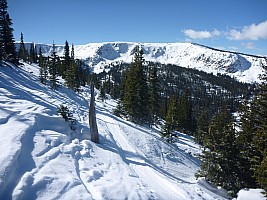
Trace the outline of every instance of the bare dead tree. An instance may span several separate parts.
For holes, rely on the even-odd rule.
[[[90,130],[91,140],[92,142],[99,143],[99,135],[97,125],[96,119],[95,106],[95,102],[94,89],[94,85],[95,84],[91,83],[91,95],[89,111],[89,122]]]

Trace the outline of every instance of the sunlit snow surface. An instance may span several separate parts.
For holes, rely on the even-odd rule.
[[[113,115],[112,111],[117,104],[113,101],[108,99],[105,103],[96,101],[97,120],[100,136],[100,144],[95,144],[88,140],[82,140],[84,134],[89,134],[88,121],[88,105],[90,94],[89,89],[85,87],[79,95],[62,86],[55,92],[48,87],[39,83],[38,72],[38,67],[26,64],[21,69],[2,63],[0,67],[0,157],[0,199],[65,199],[169,199],[226,199],[225,191],[220,190],[201,179],[197,181],[194,176],[199,167],[199,162],[195,155],[200,152],[199,146],[188,136],[181,133],[177,146],[168,144],[159,137],[157,130],[138,126]],[[78,121],[76,132],[72,132],[67,123],[56,113],[57,107],[62,104],[69,107]],[[70,136],[77,139],[70,140]]]

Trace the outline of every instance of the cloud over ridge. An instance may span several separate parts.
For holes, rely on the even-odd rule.
[[[267,20],[263,22],[258,24],[252,24],[248,26],[245,26],[240,30],[233,29],[228,32],[228,39],[235,40],[252,40],[267,39]]]
[[[196,31],[192,29],[187,29],[182,31],[184,34],[186,36],[193,39],[207,39],[219,36],[221,35],[221,32],[216,29],[215,29],[212,31],[211,32],[207,31]]]
[[[217,37],[222,35],[226,37],[227,39],[232,40],[254,40],[267,39],[267,20],[258,24],[253,24],[246,26],[245,26],[240,29],[232,29],[228,31],[220,31],[216,29],[212,31],[203,30],[197,31],[192,29],[188,29],[182,30],[182,31],[187,38],[194,39],[209,39]]]

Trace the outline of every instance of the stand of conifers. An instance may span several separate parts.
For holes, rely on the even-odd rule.
[[[91,95],[89,111],[89,123],[90,129],[91,141],[97,143],[99,143],[99,137],[97,125],[96,119],[95,106],[95,102],[94,89],[94,85],[95,84],[91,83]]]

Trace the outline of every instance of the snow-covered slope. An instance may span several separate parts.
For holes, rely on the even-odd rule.
[[[58,91],[53,91],[47,86],[40,84],[38,78],[38,67],[25,64],[24,68],[17,68],[4,63],[0,64],[0,136],[1,140],[0,151],[0,199],[116,199],[225,199],[225,193],[201,180],[195,180],[194,173],[199,169],[199,162],[195,155],[200,150],[198,145],[188,136],[181,133],[177,148],[167,143],[158,136],[158,130],[141,127],[112,115],[112,110],[116,103],[109,99],[106,103],[96,101],[97,120],[100,136],[100,144],[95,144],[88,140],[82,139],[89,132],[88,123],[88,112],[89,90],[85,87],[83,92],[78,95],[62,86]],[[69,107],[77,121],[77,128],[75,132],[71,131],[67,123],[56,113],[57,107],[62,104]],[[77,139],[70,140],[70,135]]]
[[[131,63],[136,46],[142,47],[144,53],[144,57],[146,61],[160,62],[166,64],[174,64],[182,67],[193,68],[216,74],[218,73],[227,74],[235,77],[239,80],[245,82],[259,82],[258,75],[262,73],[261,62],[265,63],[264,59],[257,56],[252,56],[241,54],[222,51],[196,44],[188,43],[145,43],[123,42],[111,42],[107,43],[92,43],[85,45],[79,45],[75,46],[75,56],[78,58],[87,59],[88,65],[93,67],[95,72],[103,71],[105,65],[112,63],[124,62]],[[44,54],[49,55],[52,50],[52,45],[36,44],[37,48],[41,47]],[[64,45],[55,45],[59,55],[63,55]],[[29,49],[29,44],[27,44],[27,45]]]

